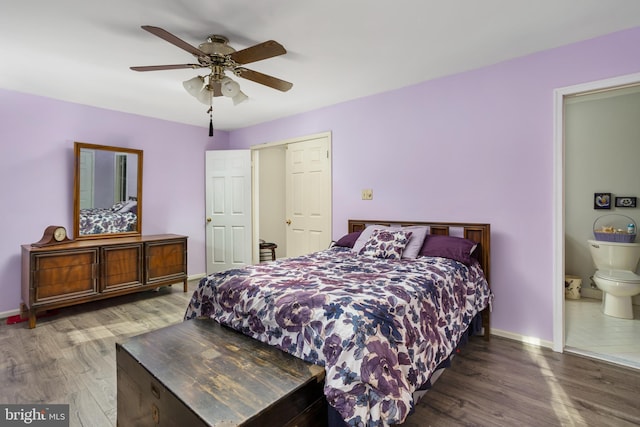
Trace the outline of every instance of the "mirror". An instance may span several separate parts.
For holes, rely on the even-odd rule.
[[[142,177],[143,151],[134,149],[74,142],[75,161],[74,182],[74,239],[89,239],[125,236],[140,236],[142,228]]]

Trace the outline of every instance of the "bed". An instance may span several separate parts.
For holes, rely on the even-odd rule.
[[[118,233],[135,231],[137,222],[137,201],[133,200],[119,202],[108,208],[88,208],[80,210],[79,227],[79,235],[87,235],[109,233]]]
[[[185,320],[201,317],[211,318],[246,335],[325,368],[324,393],[329,404],[331,425],[392,425],[402,423],[411,412],[420,392],[430,385],[433,374],[447,362],[472,329],[484,332],[485,339],[489,338],[489,310],[493,297],[488,285],[490,262],[490,224],[350,220],[347,234],[328,249],[307,255],[220,272],[203,278],[194,292],[185,314]]]

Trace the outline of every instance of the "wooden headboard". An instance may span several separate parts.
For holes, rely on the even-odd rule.
[[[367,225],[376,224],[390,226],[429,226],[429,234],[444,235],[449,235],[467,238],[479,244],[477,256],[488,283],[490,284],[490,224],[478,223],[433,222],[398,221],[358,220],[348,220],[348,232],[352,232],[364,230]],[[489,308],[482,311],[483,326],[485,330],[484,337],[489,340],[490,323]]]

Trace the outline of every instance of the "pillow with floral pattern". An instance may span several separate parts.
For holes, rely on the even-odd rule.
[[[378,229],[373,232],[370,238],[359,252],[360,255],[379,258],[392,259],[401,259],[404,250],[412,234],[412,232],[393,229]]]
[[[123,201],[115,203],[110,209],[114,212],[117,212],[123,208],[126,204],[128,202],[124,201]]]

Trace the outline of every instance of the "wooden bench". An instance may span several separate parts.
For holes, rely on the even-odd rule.
[[[117,379],[117,423],[119,427],[138,426],[291,426],[327,426],[327,405],[323,394],[324,368],[307,363],[284,352],[225,327],[210,319],[197,319],[184,322],[134,337],[116,345]]]

